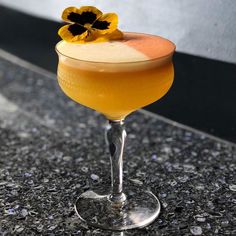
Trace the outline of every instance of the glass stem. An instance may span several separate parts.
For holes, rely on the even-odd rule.
[[[120,206],[121,205],[125,202],[126,198],[125,194],[123,192],[123,153],[125,140],[126,136],[126,132],[124,126],[124,122],[123,120],[119,120],[113,121],[110,120],[106,132],[106,138],[107,144],[109,148],[110,153],[111,171],[111,193],[109,197],[110,201],[116,206]]]

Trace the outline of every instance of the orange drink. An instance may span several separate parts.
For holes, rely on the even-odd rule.
[[[56,46],[59,59],[57,72],[59,85],[65,94],[73,100],[83,105],[93,109],[101,113],[108,119],[105,131],[106,143],[110,153],[111,173],[111,182],[110,191],[106,194],[107,187],[102,186],[95,190],[90,189],[82,193],[78,198],[75,204],[75,210],[80,219],[89,225],[97,228],[120,231],[147,226],[157,218],[160,212],[161,204],[157,197],[149,190],[144,191],[143,186],[130,183],[128,187],[123,192],[123,155],[126,137],[125,124],[125,116],[138,109],[156,101],[165,95],[172,85],[174,77],[174,71],[172,61],[172,56],[175,50],[175,45],[170,41],[161,37],[147,34],[122,32],[118,29],[118,17],[116,13],[103,13],[94,6],[84,6],[77,8],[72,6],[65,9],[62,14],[62,19],[69,24],[62,26],[58,32],[62,39]]]
[[[175,49],[174,44],[167,40],[160,37],[151,35],[134,33],[125,33],[124,39],[120,41],[82,44],[77,44],[67,43],[63,41],[59,42],[56,48],[59,55],[58,74],[58,81],[61,88],[67,96],[79,103],[95,110],[103,114],[110,120],[120,120],[125,118],[129,113],[156,101],[166,94],[173,82],[174,72],[172,61],[172,55]]]

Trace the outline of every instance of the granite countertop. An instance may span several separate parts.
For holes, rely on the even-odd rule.
[[[149,187],[160,199],[162,206],[162,210],[158,219],[151,225],[142,229],[133,230],[122,232],[111,232],[90,228],[79,220],[75,213],[73,205],[79,194],[92,187],[109,183],[110,179],[110,171],[108,154],[105,150],[104,129],[105,120],[100,114],[76,104],[67,98],[60,90],[56,81],[56,76],[39,69],[0,51],[0,213],[0,235],[133,235],[137,236],[144,235],[236,235],[236,145],[183,126],[158,116],[143,111],[134,113],[128,117],[126,126],[128,134],[124,164],[124,176],[142,187]]]

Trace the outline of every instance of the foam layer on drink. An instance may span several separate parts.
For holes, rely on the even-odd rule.
[[[167,57],[172,55],[175,49],[175,45],[168,40],[161,37],[152,35],[135,33],[124,33],[124,39],[122,40],[105,42],[95,43],[78,44],[70,43],[62,41],[57,45],[57,50],[62,54],[66,56],[74,59],[92,62],[122,63],[131,62],[140,62]]]

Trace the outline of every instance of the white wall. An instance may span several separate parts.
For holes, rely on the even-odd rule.
[[[60,20],[61,13],[65,7],[69,6],[94,5],[106,12],[117,12],[119,15],[121,29],[127,31],[132,31],[143,32],[161,35],[170,39],[176,43],[178,51],[215,59],[236,63],[236,0],[109,0],[33,0],[0,0],[0,3],[39,16],[56,20]]]

